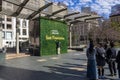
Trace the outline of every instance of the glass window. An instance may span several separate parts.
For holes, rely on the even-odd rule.
[[[44,11],[47,12],[49,11],[48,8],[45,8]],[[45,5],[48,4],[48,1],[45,1]]]
[[[16,25],[20,25],[20,20],[17,20],[16,23]]]
[[[12,29],[12,25],[11,24],[7,24],[7,29]]]
[[[11,21],[10,22],[13,20],[9,17],[8,16],[7,21]]]
[[[27,40],[27,38],[22,38],[22,40]]]
[[[2,34],[3,40],[5,37],[5,32],[3,30]]]
[[[5,24],[0,22],[0,28],[2,25],[2,29],[4,25]]]
[[[2,29],[5,29],[5,27],[3,23],[2,25]]]
[[[7,40],[11,40],[12,38],[12,32],[6,32],[6,38]]]
[[[26,29],[23,29],[23,33],[22,31],[23,35],[26,35],[27,34]]]
[[[23,20],[23,27],[26,27],[26,22],[27,21]]]

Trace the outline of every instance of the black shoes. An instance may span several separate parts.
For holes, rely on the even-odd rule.
[[[115,73],[113,74],[107,75],[110,76],[117,76],[117,74]]]
[[[117,76],[116,72],[115,74],[114,72],[114,76]]]

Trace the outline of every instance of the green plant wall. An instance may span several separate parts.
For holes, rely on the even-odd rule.
[[[66,23],[62,22],[49,19],[43,18],[41,18],[40,21],[40,55],[53,55],[57,54],[56,49],[56,41],[59,41],[61,44],[61,55],[63,53],[67,53],[67,43],[68,41],[67,40],[68,36],[67,38],[68,34],[67,35],[68,31],[67,33],[67,27]]]

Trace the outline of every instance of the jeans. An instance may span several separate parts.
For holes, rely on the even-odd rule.
[[[116,74],[116,66],[115,61],[111,61],[107,64],[109,65],[109,69],[111,74],[112,75]]]
[[[120,79],[120,69],[118,69],[118,76]]]

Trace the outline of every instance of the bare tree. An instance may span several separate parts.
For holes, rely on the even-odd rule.
[[[93,39],[95,42],[103,41],[107,40],[106,41],[112,40],[113,41],[119,40],[120,38],[120,31],[119,27],[115,26],[113,26],[115,27],[111,26],[111,24],[110,20],[104,20],[106,21],[102,22],[102,25],[98,27],[92,27],[89,32],[89,37]]]

